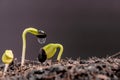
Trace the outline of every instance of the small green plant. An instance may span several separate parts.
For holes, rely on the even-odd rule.
[[[42,48],[41,51],[38,56],[38,60],[41,62],[43,62],[47,59],[48,59],[52,58],[55,54],[57,50],[57,48],[60,48],[60,50],[58,54],[57,60],[60,61],[63,51],[63,46],[61,44],[55,43],[51,43],[47,45]]]
[[[41,38],[41,41],[40,39],[38,40],[40,43],[44,43],[45,42],[46,34],[44,31],[40,30],[39,30],[35,28],[29,27],[31,28],[27,28],[23,31],[22,36],[23,43],[22,52],[21,65],[22,67],[24,64],[25,57],[26,47],[26,34],[29,33],[30,33],[38,37],[39,38]]]
[[[5,51],[2,56],[2,61],[5,65],[5,66],[4,70],[3,75],[4,76],[10,63],[13,61],[14,56],[12,50],[5,50]]]

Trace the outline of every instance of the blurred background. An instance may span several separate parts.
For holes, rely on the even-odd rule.
[[[70,1],[62,0],[11,0],[0,0],[0,56],[3,54],[6,49],[12,49],[14,54],[16,58],[20,59],[21,58],[22,48],[22,40],[21,35],[24,29],[28,27],[34,27],[38,29],[44,30],[47,34],[48,35],[46,43],[41,45],[38,43],[36,37],[30,34],[27,34],[27,42],[26,59],[36,59],[40,48],[45,45],[52,42],[53,43],[59,43],[63,44],[64,48],[64,52],[62,58],[69,57],[75,58],[79,57],[85,59],[94,56],[100,57],[104,57],[112,55],[120,51],[120,1],[118,0],[68,0]]]

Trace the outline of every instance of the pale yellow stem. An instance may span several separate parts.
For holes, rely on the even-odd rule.
[[[63,46],[60,44],[56,44],[58,48],[59,46],[60,50],[58,54],[57,60],[60,61],[63,51]]]
[[[21,65],[22,67],[24,64],[25,59],[26,47],[26,35],[28,32],[33,34],[36,35],[38,34],[38,30],[34,28],[28,28],[24,30],[22,34],[22,38],[23,42],[22,52]]]
[[[5,76],[8,68],[9,64],[5,64],[3,75],[3,78]]]

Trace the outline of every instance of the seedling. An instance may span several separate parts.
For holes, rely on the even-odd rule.
[[[12,50],[5,50],[4,54],[2,56],[2,62],[6,64],[5,65],[3,76],[4,76],[10,63],[13,61],[14,56]]]
[[[37,28],[27,28],[23,31],[22,36],[23,43],[22,52],[21,65],[22,67],[24,64],[25,57],[26,47],[26,34],[29,33],[33,34],[34,35],[38,37],[36,38],[40,38],[37,40],[41,43],[44,43],[46,38],[46,33],[44,31],[36,29]]]
[[[47,59],[48,59],[52,58],[55,54],[57,50],[57,48],[60,48],[60,50],[57,57],[57,60],[60,61],[63,51],[63,46],[60,44],[55,43],[51,43],[47,45],[42,48],[41,51],[38,56],[38,60],[41,62],[43,62]]]

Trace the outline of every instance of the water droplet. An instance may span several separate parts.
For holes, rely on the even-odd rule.
[[[44,44],[46,42],[46,38],[39,38],[37,39],[40,44]]]

